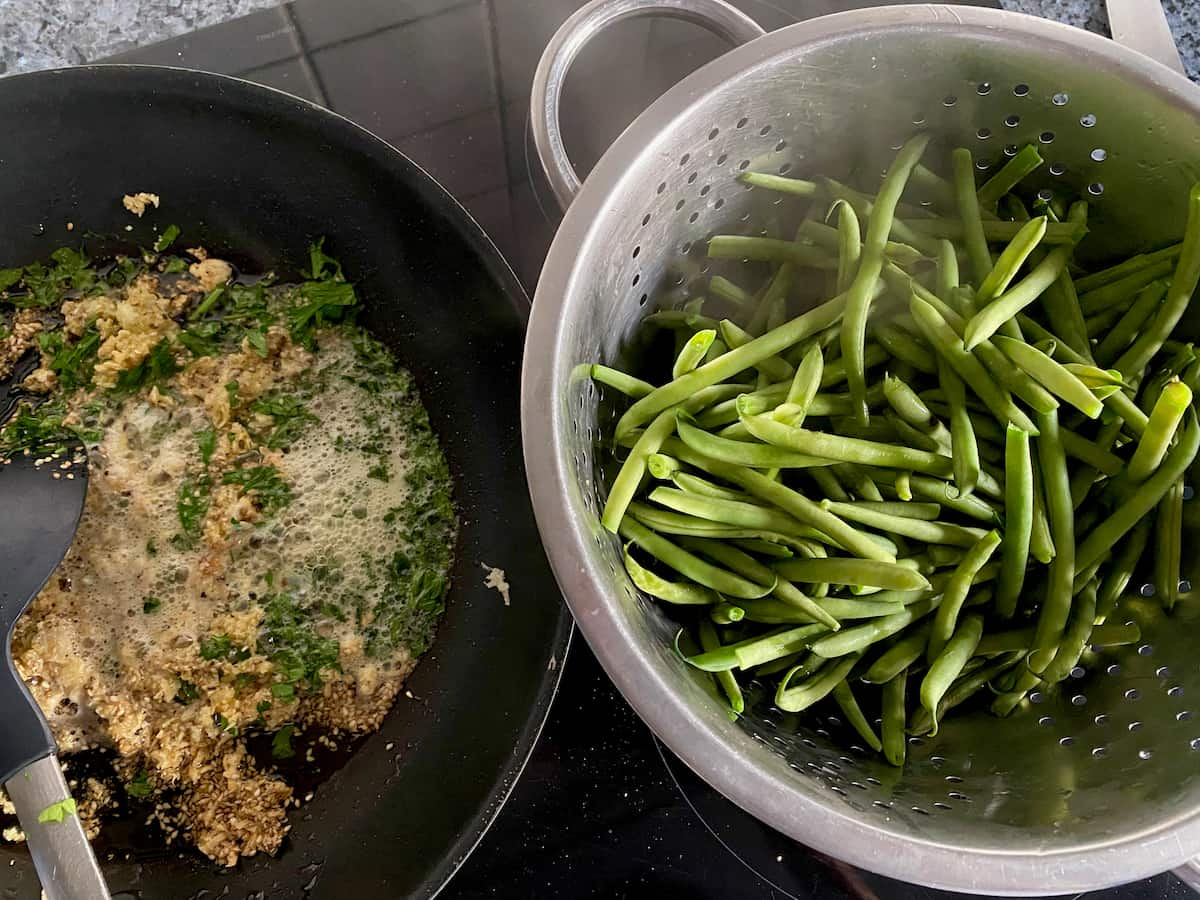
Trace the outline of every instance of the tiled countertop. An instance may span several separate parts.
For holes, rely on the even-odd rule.
[[[87,62],[241,16],[258,9],[276,5],[275,0],[0,0],[0,74]],[[1006,8],[1040,15],[1102,33],[1108,30],[1102,0],[1000,0]],[[1188,71],[1192,78],[1200,81],[1200,5],[1191,0],[1165,0],[1168,17]],[[413,0],[391,0],[401,5]]]

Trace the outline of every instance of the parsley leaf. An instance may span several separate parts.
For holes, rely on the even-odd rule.
[[[200,693],[197,685],[179,676],[180,686],[175,699],[176,702],[186,705],[192,701],[199,698]]]
[[[287,310],[287,321],[294,341],[309,348],[313,345],[313,332],[329,322],[342,321],[348,309],[358,304],[353,286],[347,282],[327,281],[310,281],[302,284],[299,289],[300,297],[304,302]]]
[[[215,717],[215,723],[219,729],[232,736],[237,737],[240,729],[223,715],[218,713]]]
[[[202,639],[199,646],[199,652],[202,659],[210,661],[228,657],[232,649],[232,640],[227,634],[217,634]]]
[[[37,821],[41,824],[62,823],[68,818],[77,814],[77,807],[74,799],[69,797],[48,806],[39,813]]]
[[[143,601],[143,610],[144,614],[152,614],[161,608],[162,602],[160,598],[153,596],[146,596]]]
[[[0,430],[0,459],[7,458],[26,450],[52,452],[66,447],[71,440],[78,440],[85,444],[96,444],[102,437],[101,431],[63,423],[68,415],[65,403],[59,400],[43,403],[36,408],[27,403],[22,403],[18,410]]]
[[[307,278],[313,280],[333,279],[339,281],[344,280],[341,264],[334,258],[325,253],[323,248],[326,238],[323,236],[309,246],[310,267],[308,271],[301,273]]]
[[[39,347],[49,358],[47,367],[57,374],[60,385],[67,393],[91,383],[94,370],[94,361],[101,342],[100,334],[94,327],[90,327],[74,342],[68,344],[61,329],[38,334]]]
[[[195,432],[197,444],[203,464],[207,465],[210,461],[215,451],[216,445],[217,435],[215,427],[209,426]]]
[[[132,368],[121,372],[118,376],[114,392],[121,394],[131,393],[139,389],[161,383],[180,370],[171,348],[171,339],[163,337],[143,360]]]
[[[246,336],[247,343],[261,358],[266,358],[268,354],[267,336],[265,329],[259,329],[248,332]]]
[[[286,683],[273,683],[270,688],[271,694],[278,699],[288,702],[292,701],[295,697],[295,688],[293,684],[284,682]]]
[[[292,758],[295,754],[292,742],[295,732],[295,726],[291,724],[286,724],[273,736],[271,748],[272,757],[276,759],[285,759]]]
[[[0,291],[6,290],[16,284],[21,280],[23,273],[22,268],[11,268],[7,269],[0,269]]]
[[[317,417],[308,411],[299,398],[292,394],[278,391],[264,395],[253,402],[250,407],[251,412],[271,416],[273,421],[272,429],[265,439],[266,446],[271,449],[279,449],[294,443],[307,426],[318,421]]]
[[[156,252],[161,252],[167,249],[178,237],[180,233],[180,229],[177,225],[171,224],[167,226],[156,240],[153,247]]]
[[[194,480],[186,479],[181,483],[177,493],[176,509],[180,522],[184,547],[191,547],[201,534],[203,520],[207,514],[210,503],[209,492],[211,488],[211,479],[206,475]]]
[[[192,353],[196,357],[215,355],[220,346],[220,324],[216,322],[201,322],[193,325],[187,329],[179,332],[176,336],[177,341]]]
[[[172,257],[167,262],[163,270],[163,274],[174,274],[182,272],[186,270],[188,266],[187,262],[183,259],[179,257]]]
[[[126,794],[136,799],[143,799],[148,796],[153,792],[153,788],[149,781],[148,773],[144,770],[139,770],[131,782],[125,785]]]
[[[288,504],[292,500],[291,488],[273,466],[265,465],[230,470],[223,474],[221,484],[240,485],[246,494],[253,494],[263,514],[269,516]]]

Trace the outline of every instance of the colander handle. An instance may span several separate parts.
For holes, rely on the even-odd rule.
[[[738,45],[748,42],[764,34],[764,30],[750,18],[723,0],[593,0],[572,15],[557,31],[543,52],[534,76],[531,97],[531,124],[536,151],[559,204],[565,209],[579,189],[581,181],[567,155],[560,127],[559,110],[563,85],[571,65],[582,49],[602,30],[620,21],[639,16],[654,15],[685,20],[697,24]]]
[[[1186,74],[1160,0],[1105,0],[1112,37],[1117,43],[1143,54],[1171,68],[1182,75]]]

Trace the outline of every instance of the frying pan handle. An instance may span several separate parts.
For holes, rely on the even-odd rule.
[[[629,18],[652,15],[681,19],[700,25],[738,45],[748,42],[764,34],[764,30],[750,18],[723,0],[592,0],[568,18],[555,34],[543,52],[533,79],[530,110],[531,124],[536,151],[559,204],[565,209],[579,189],[581,182],[567,155],[560,128],[559,111],[563,84],[571,65],[581,50],[600,32],[611,25]]]
[[[4,784],[15,807],[47,900],[110,900],[110,895],[78,816],[74,814],[63,814],[60,821],[40,822],[41,813],[71,796],[56,756],[48,756],[32,764]]]
[[[1171,68],[1182,75],[1186,74],[1160,0],[1106,0],[1109,23],[1114,41],[1151,58]]]

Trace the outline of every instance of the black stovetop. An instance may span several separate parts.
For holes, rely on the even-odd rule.
[[[488,231],[531,295],[560,215],[530,148],[527,95],[538,56],[557,26],[582,3],[578,0],[301,0],[125,55],[122,61],[181,65],[243,76],[322,103],[367,127],[414,159],[450,190]],[[442,895],[453,900],[494,897],[595,898],[653,897],[733,900],[794,897],[800,900],[947,900],[955,895],[901,884],[825,859],[757,822],[711,790],[661,747],[609,682],[583,641],[576,640],[541,741],[500,817]],[[723,43],[692,24],[642,19],[620,24],[584,52],[566,85],[562,118],[568,147],[580,172],[586,172],[621,129],[645,106],[684,75],[723,52]],[[853,6],[875,5],[866,0],[734,0],[767,29]],[[1134,885],[1086,896],[1091,900],[1178,900],[1191,895],[1172,876],[1165,875]]]

